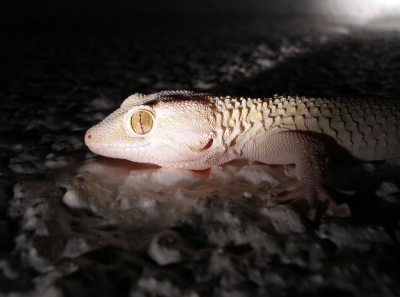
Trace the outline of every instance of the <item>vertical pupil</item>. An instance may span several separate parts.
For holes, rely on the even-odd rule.
[[[149,112],[145,111],[137,111],[132,115],[131,120],[131,125],[134,132],[138,134],[147,134],[152,128],[153,124],[153,120]]]

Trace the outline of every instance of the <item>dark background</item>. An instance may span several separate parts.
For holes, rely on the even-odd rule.
[[[328,0],[324,1],[312,0],[284,0],[280,1],[266,0],[251,0],[247,1],[233,0],[222,0],[218,1],[204,0],[182,1],[178,0],[172,1],[151,0],[147,1],[129,1],[125,0],[117,1],[102,0],[94,1],[51,1],[39,0],[35,1],[22,0],[2,3],[2,8],[0,12],[0,18],[4,20],[19,20],[17,21],[48,19],[90,18],[97,17],[105,18],[134,17],[140,15],[161,17],[166,16],[202,15],[227,16],[243,15],[270,16],[292,16],[334,17],[349,21],[356,22],[384,18],[393,18],[399,16],[400,8],[397,1],[388,0],[384,1],[370,0],[365,1],[355,0],[350,1],[340,0]]]
[[[398,95],[396,54],[391,49],[396,46],[390,35],[400,27],[398,17],[400,6],[394,1],[345,1],[341,0],[321,1],[310,0],[260,1],[109,1],[101,0],[56,2],[42,1],[21,1],[4,3],[1,10],[3,41],[0,46],[0,82],[4,100],[17,96],[21,84],[27,87],[35,85],[40,89],[30,90],[32,101],[60,95],[61,85],[71,83],[70,88],[75,90],[89,78],[106,87],[100,91],[113,93],[118,102],[133,92],[151,92],[167,89],[190,89],[261,96],[284,94],[311,96],[341,96],[394,97]],[[254,50],[264,40],[268,40],[268,45],[273,51],[290,44],[301,47],[302,54],[289,53],[293,48],[283,53],[271,53],[271,57],[255,57]],[[220,69],[224,63],[229,63],[229,79]],[[372,56],[367,62],[361,61],[366,52]],[[50,86],[43,87],[51,81],[40,79],[43,75],[52,80]],[[358,39],[352,38],[351,32],[361,34]],[[364,40],[369,38],[377,39],[364,44]],[[341,39],[339,43],[329,41]],[[235,65],[245,62],[246,66]],[[119,65],[125,71],[118,71]],[[260,61],[267,58],[266,64]],[[305,54],[311,50],[313,55]]]
[[[313,0],[304,0],[300,1],[286,0],[281,1],[261,0],[240,1],[236,0],[232,1],[225,0],[219,1],[204,0],[184,1],[162,1],[158,0],[142,1],[129,1],[125,0],[117,1],[102,0],[96,1],[79,1],[75,0],[62,2],[58,1],[43,1],[45,0],[33,1],[23,0],[16,3],[7,2],[2,5],[1,17],[9,19],[31,19],[69,17],[107,17],[130,16],[145,14],[148,15],[174,15],[178,14],[215,15],[241,15],[245,14],[268,15],[314,15],[320,13],[321,8],[317,1]],[[332,13],[343,14],[342,8],[338,7]],[[328,6],[332,2],[336,1],[327,1]]]

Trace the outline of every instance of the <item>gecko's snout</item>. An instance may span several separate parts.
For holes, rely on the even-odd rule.
[[[84,138],[86,146],[88,146],[88,148],[93,141],[93,136],[91,132],[91,129],[90,129],[86,132],[85,137],[86,138]]]

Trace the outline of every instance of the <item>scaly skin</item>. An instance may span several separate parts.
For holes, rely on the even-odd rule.
[[[354,158],[363,161],[372,161],[400,157],[400,104],[394,100],[375,101],[356,99],[326,99],[279,97],[260,99],[226,97],[183,91],[168,91],[147,95],[135,94],[126,99],[121,107],[97,125],[88,130],[85,137],[86,145],[94,152],[103,156],[157,164],[161,166],[200,170],[224,163],[239,157],[245,157],[269,164],[295,164],[298,180],[297,184],[285,189],[271,189],[271,193],[277,196],[269,200],[268,205],[275,205],[299,198],[305,198],[312,209],[317,199],[329,202],[328,213],[338,216],[348,216],[350,212],[347,204],[338,205],[330,198],[323,185],[323,178],[327,156],[342,156]],[[132,128],[132,114],[136,127]]]

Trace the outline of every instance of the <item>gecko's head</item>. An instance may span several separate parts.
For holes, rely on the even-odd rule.
[[[163,166],[196,169],[202,169],[211,167],[210,160],[221,151],[214,140],[215,134],[215,124],[214,105],[201,94],[189,92],[161,92],[149,96],[138,94],[129,97],[122,103],[121,107],[106,118],[100,123],[88,130],[85,136],[85,144],[95,153],[108,157],[126,159],[137,162],[144,162],[153,163]]]

